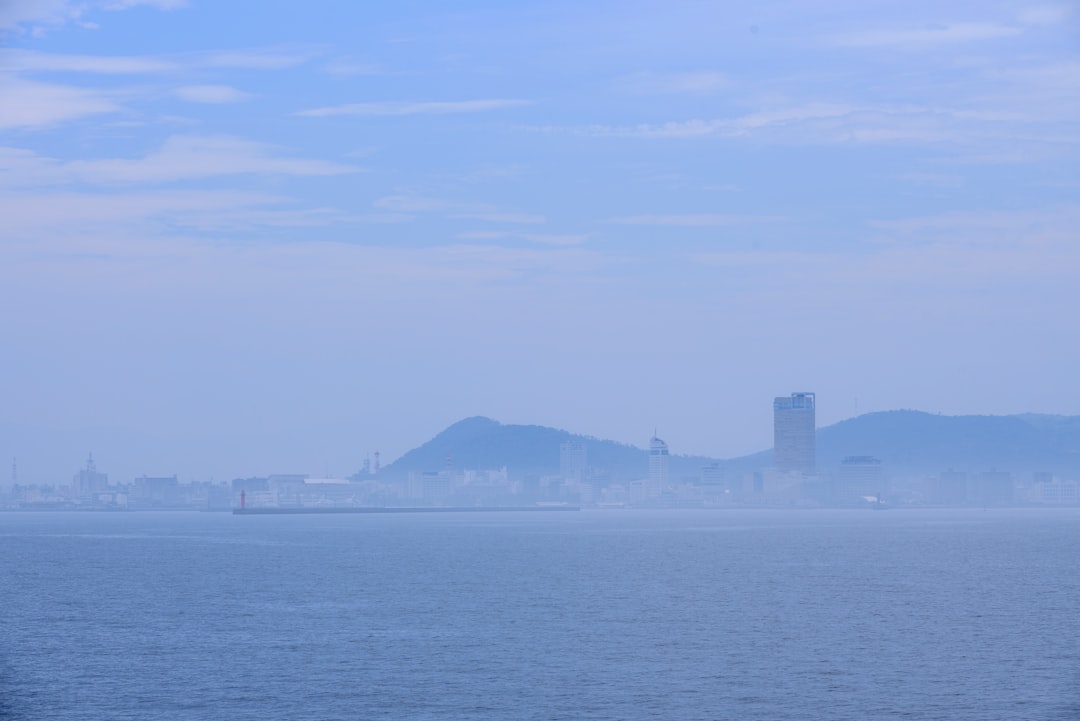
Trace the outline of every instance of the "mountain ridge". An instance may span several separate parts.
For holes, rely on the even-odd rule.
[[[952,468],[974,472],[992,469],[1019,472],[1042,470],[1067,475],[1080,475],[1080,416],[1027,413],[1006,416],[984,415],[947,416],[909,409],[901,409],[863,414],[817,429],[818,471],[827,473],[848,456],[872,456],[881,459],[890,474],[922,475]],[[589,466],[607,472],[608,480],[631,480],[648,474],[648,451],[644,448],[540,425],[504,424],[485,416],[473,416],[454,423],[428,441],[413,449],[382,469],[386,478],[402,478],[415,471],[438,471],[447,468],[492,469],[506,467],[512,477],[559,474],[559,444],[572,440],[585,443]],[[703,466],[715,464],[723,474],[731,476],[769,468],[772,463],[772,448],[751,454],[725,459],[694,455],[671,455],[669,460],[671,480],[699,476]]]
[[[631,445],[570,432],[566,430],[537,425],[505,424],[483,416],[473,416],[454,423],[425,443],[410,451],[381,470],[385,478],[403,478],[413,471],[438,471],[450,466],[456,468],[491,469],[507,467],[514,476],[558,474],[560,464],[560,444],[572,440],[586,444],[589,465],[625,476],[641,477],[644,473],[633,473],[630,469],[636,467],[646,450]],[[695,469],[714,460],[705,456],[671,456],[672,466],[682,467],[688,464]]]

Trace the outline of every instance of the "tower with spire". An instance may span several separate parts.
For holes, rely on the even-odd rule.
[[[649,471],[646,495],[650,498],[656,498],[662,495],[668,484],[669,449],[667,444],[658,437],[654,428],[654,434],[650,440],[649,451]]]
[[[108,476],[97,471],[92,452],[89,453],[85,468],[75,475],[73,482],[74,489],[77,495],[82,496],[86,496],[107,490],[108,484]]]

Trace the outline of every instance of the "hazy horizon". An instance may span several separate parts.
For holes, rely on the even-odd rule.
[[[181,483],[213,481],[226,482],[239,478],[287,474],[300,474],[315,478],[345,478],[360,471],[365,462],[373,465],[377,460],[385,468],[460,423],[481,418],[505,426],[550,428],[600,443],[613,442],[636,448],[644,453],[648,447],[647,440],[625,441],[600,437],[571,428],[552,427],[531,423],[506,423],[494,418],[475,416],[461,419],[422,438],[416,438],[402,452],[392,455],[377,449],[371,451],[355,450],[352,455],[358,460],[351,466],[335,467],[328,462],[304,467],[279,460],[290,455],[291,449],[286,447],[284,456],[276,445],[290,440],[283,435],[275,438],[248,437],[241,450],[233,449],[232,463],[212,467],[206,458],[180,443],[149,437],[108,435],[100,430],[93,432],[65,431],[48,435],[39,433],[42,445],[26,444],[39,453],[29,455],[29,461],[15,457],[19,482],[25,484],[65,484],[92,456],[98,471],[108,474],[111,484],[125,484],[140,476],[178,476]],[[722,461],[734,460],[772,450],[772,439],[760,447],[739,455],[721,456],[693,452],[681,449],[676,438],[666,436],[672,456],[705,458]],[[104,446],[106,452],[91,450],[80,455],[76,440],[92,434],[99,440],[113,440]],[[866,454],[866,446],[857,444],[844,451],[843,456]],[[8,475],[0,479],[0,488],[10,487],[12,478]],[[979,416],[948,416],[956,419],[986,417],[1005,418],[994,414]],[[890,409],[896,411],[921,414],[927,412],[911,409]],[[862,412],[857,418],[890,411]],[[1049,417],[1080,419],[1080,416],[1049,415]],[[817,430],[828,430],[833,424],[819,424]],[[1062,471],[1051,461],[1045,469]],[[886,458],[886,467],[891,468],[894,460]],[[514,468],[513,475],[520,476],[520,469]],[[839,456],[824,465],[839,461]],[[34,428],[26,435],[33,438]],[[987,469],[971,467],[971,471]],[[28,464],[31,476],[26,476]]]

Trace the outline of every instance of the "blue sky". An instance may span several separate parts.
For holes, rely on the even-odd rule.
[[[114,478],[177,473],[186,481],[278,472],[351,473],[376,449],[389,461],[459,418],[482,413],[506,422],[543,424],[640,445],[657,429],[675,452],[731,457],[771,445],[771,398],[800,389],[818,392],[820,426],[872,409],[913,408],[950,414],[1078,413],[1075,373],[1080,363],[1080,10],[1072,3],[974,2],[651,2],[269,3],[166,0],[8,1],[0,4],[0,370],[0,453],[19,458],[22,480],[66,480],[90,449]]]

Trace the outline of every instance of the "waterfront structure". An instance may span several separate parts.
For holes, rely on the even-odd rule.
[[[646,488],[646,496],[650,498],[659,497],[668,485],[669,451],[667,444],[655,435],[650,439],[649,454],[649,469],[648,482]]]
[[[1028,501],[1043,504],[1062,504],[1077,505],[1080,501],[1080,484],[1074,481],[1070,482],[1054,479],[1051,474],[1044,474],[1050,477],[1035,482],[1028,490]]]
[[[964,505],[967,501],[968,495],[968,473],[961,471],[956,471],[951,468],[942,472],[931,482],[929,501],[933,505],[952,506]]]
[[[741,497],[742,489],[741,479],[736,476],[731,476],[719,463],[715,462],[701,468],[698,485],[702,488],[704,497],[710,502],[722,501],[729,502]]]
[[[889,489],[883,470],[882,462],[878,459],[870,456],[849,456],[844,458],[835,476],[835,501],[841,505],[879,501],[888,494]]]
[[[795,472],[810,475],[816,472],[816,418],[815,414],[816,400],[814,393],[792,393],[790,397],[775,397],[774,402],[774,465],[777,470],[784,473]]]
[[[409,473],[408,490],[409,498],[433,505],[443,504],[454,492],[456,487],[455,476],[448,467],[440,471],[413,471]]]
[[[985,471],[970,479],[969,503],[981,506],[1000,506],[1011,505],[1014,500],[1014,480],[1011,472],[1001,471]]]
[[[722,493],[726,479],[722,469],[719,463],[714,462],[709,465],[702,467],[700,473],[700,486],[716,488]]]
[[[150,506],[170,506],[182,503],[182,494],[177,476],[159,477],[152,477],[144,475],[133,479],[131,497]]]

